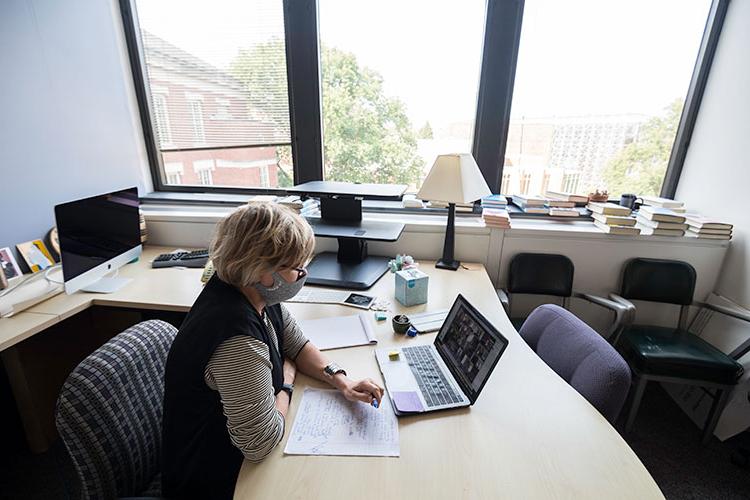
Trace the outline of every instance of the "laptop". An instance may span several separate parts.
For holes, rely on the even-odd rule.
[[[463,296],[458,295],[433,344],[377,349],[376,357],[396,415],[420,413],[473,405],[508,344],[508,340],[480,313],[463,297]],[[398,352],[397,358],[390,356],[394,351]]]

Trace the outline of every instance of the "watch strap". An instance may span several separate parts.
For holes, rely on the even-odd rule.
[[[344,373],[342,374],[347,375],[346,371],[342,368],[336,363],[330,363],[329,365],[325,367],[324,371],[328,376],[332,377],[339,373]]]

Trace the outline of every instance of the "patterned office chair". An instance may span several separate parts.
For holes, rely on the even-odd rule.
[[[512,294],[527,294],[562,297],[562,306],[567,309],[572,292],[574,273],[574,265],[568,257],[556,254],[528,253],[519,253],[512,258],[509,265],[507,285],[506,289],[496,290],[504,308],[516,330],[520,329],[525,319],[524,317],[515,317],[511,316]]]
[[[520,335],[526,342],[553,370],[586,399],[611,423],[615,422],[627,398],[631,381],[631,372],[626,362],[614,348],[594,330],[570,312],[556,305],[547,304],[538,307],[527,318],[520,331]]]
[[[160,497],[161,424],[164,387],[163,380],[167,355],[177,331],[174,327],[160,320],[149,320],[136,325],[117,335],[82,361],[72,372],[64,384],[57,404],[56,423],[60,435],[72,458],[81,483],[82,499],[111,499],[128,496]]]

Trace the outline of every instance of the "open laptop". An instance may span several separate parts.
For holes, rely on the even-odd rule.
[[[433,344],[377,349],[376,355],[395,413],[399,415],[426,412],[473,405],[509,342],[462,295],[458,295]],[[388,354],[398,350],[398,359],[392,359]]]

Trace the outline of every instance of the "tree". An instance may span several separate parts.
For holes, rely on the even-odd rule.
[[[402,101],[386,96],[383,89],[383,79],[377,72],[360,66],[353,54],[336,49],[323,46],[321,50],[324,145],[325,176],[333,181],[417,184],[421,178],[423,162],[417,153],[416,137]],[[251,104],[263,109],[282,104],[286,110],[287,96],[284,46],[281,40],[273,40],[240,52],[229,67],[233,76],[245,84],[251,97]],[[276,74],[282,68],[283,76]]]
[[[635,141],[629,144],[610,160],[604,170],[603,174],[609,193],[616,196],[623,193],[634,193],[640,195],[659,195],[674,141],[682,109],[682,100],[676,100],[666,107],[662,116],[653,117],[642,126]]]
[[[418,132],[417,135],[418,139],[433,139],[433,131],[429,122],[428,120]]]

